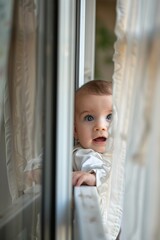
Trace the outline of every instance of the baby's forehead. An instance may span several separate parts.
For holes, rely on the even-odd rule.
[[[75,111],[80,110],[84,108],[88,109],[92,109],[97,108],[102,109],[106,110],[104,109],[112,108],[112,95],[100,94],[93,94],[84,92],[82,93],[78,93],[76,98],[75,105]]]
[[[93,96],[97,97],[98,96],[104,96],[108,94],[99,94],[93,91],[91,91],[88,89],[81,89],[77,91],[75,96],[76,98],[77,99],[85,97]]]
[[[92,95],[92,99],[93,98],[99,95],[95,94],[92,94],[87,91],[81,91],[77,93],[75,99],[75,103],[77,108],[83,101],[83,105],[85,102],[88,102],[88,100]]]
[[[88,99],[91,95],[94,99],[95,96],[95,98],[103,96],[110,96],[112,95],[104,94],[98,94],[94,92],[89,91],[88,89],[86,90],[87,89],[83,89],[79,91],[78,91],[75,96],[75,99],[76,101],[83,100],[83,99],[88,97]]]

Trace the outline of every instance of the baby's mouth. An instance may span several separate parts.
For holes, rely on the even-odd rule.
[[[93,140],[93,141],[98,142],[104,142],[108,139],[105,137],[98,137],[94,139]]]

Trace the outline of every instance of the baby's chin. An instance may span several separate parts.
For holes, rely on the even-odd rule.
[[[85,148],[86,149],[90,149],[94,150],[94,151],[102,154],[106,152],[106,145],[101,146],[95,145],[90,144],[92,145],[88,144],[84,145],[86,144],[82,145],[81,143],[81,147]]]
[[[106,152],[106,147],[93,147],[92,149],[97,152],[102,154]]]

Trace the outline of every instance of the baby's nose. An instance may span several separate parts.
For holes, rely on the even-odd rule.
[[[94,131],[106,131],[107,129],[107,125],[102,123],[98,123],[96,126],[95,124]]]

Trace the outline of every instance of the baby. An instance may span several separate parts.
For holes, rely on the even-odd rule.
[[[75,113],[74,132],[74,136],[77,143],[73,151],[73,167],[72,186],[78,186],[83,185],[96,186],[98,187],[105,182],[108,177],[110,173],[111,165],[110,161],[105,157],[106,147],[108,136],[108,128],[110,123],[112,119],[112,82],[101,80],[93,80],[88,82],[81,87],[76,91],[75,100]]]

